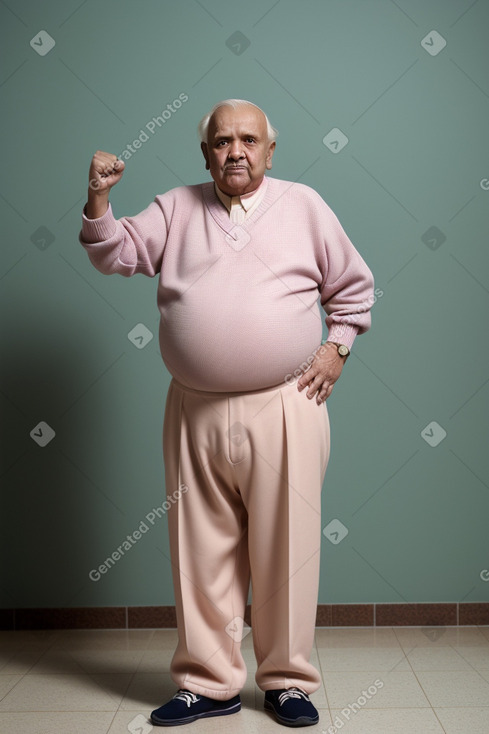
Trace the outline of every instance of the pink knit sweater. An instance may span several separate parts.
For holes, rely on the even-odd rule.
[[[267,177],[266,193],[259,206],[241,226],[233,224],[226,209],[216,196],[213,182],[176,188],[156,197],[145,210],[134,216],[115,219],[110,206],[104,216],[91,220],[84,215],[80,239],[94,266],[103,273],[159,275],[157,301],[161,316],[159,333],[161,354],[170,373],[180,382],[195,389],[222,392],[256,390],[280,384],[318,348],[322,335],[322,320],[318,299],[325,310],[328,339],[351,346],[356,335],[370,328],[370,308],[374,300],[372,273],[345,233],[335,215],[318,193],[306,185]]]

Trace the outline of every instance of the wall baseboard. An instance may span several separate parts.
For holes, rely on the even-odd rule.
[[[455,602],[451,603],[423,603],[321,604],[317,607],[316,627],[332,627],[437,626],[460,626],[489,625],[489,602]],[[176,628],[176,614],[174,606],[142,606],[140,607],[100,607],[0,609],[0,630],[64,629],[130,629],[153,628]],[[245,623],[251,625],[251,610],[248,604],[245,616]]]

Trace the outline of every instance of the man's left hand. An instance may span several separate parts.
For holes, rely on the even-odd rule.
[[[333,389],[334,384],[340,376],[346,358],[339,355],[335,345],[326,343],[318,349],[310,366],[299,379],[297,385],[299,392],[308,386],[307,397],[311,400],[316,394],[316,401],[318,405],[325,401],[330,395]]]

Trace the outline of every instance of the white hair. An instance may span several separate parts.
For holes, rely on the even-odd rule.
[[[227,106],[231,107],[235,109],[244,106],[252,106],[260,110],[264,115],[266,120],[268,141],[271,142],[275,141],[278,135],[278,130],[272,126],[266,114],[255,104],[246,100],[238,99],[227,99],[219,102],[202,118],[198,125],[198,132],[201,142],[207,142],[208,128],[210,120],[215,111],[222,107]]]

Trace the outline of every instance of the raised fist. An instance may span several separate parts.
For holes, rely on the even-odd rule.
[[[113,154],[97,150],[92,159],[89,172],[89,187],[93,193],[108,195],[111,188],[121,180],[124,171],[125,163]]]

